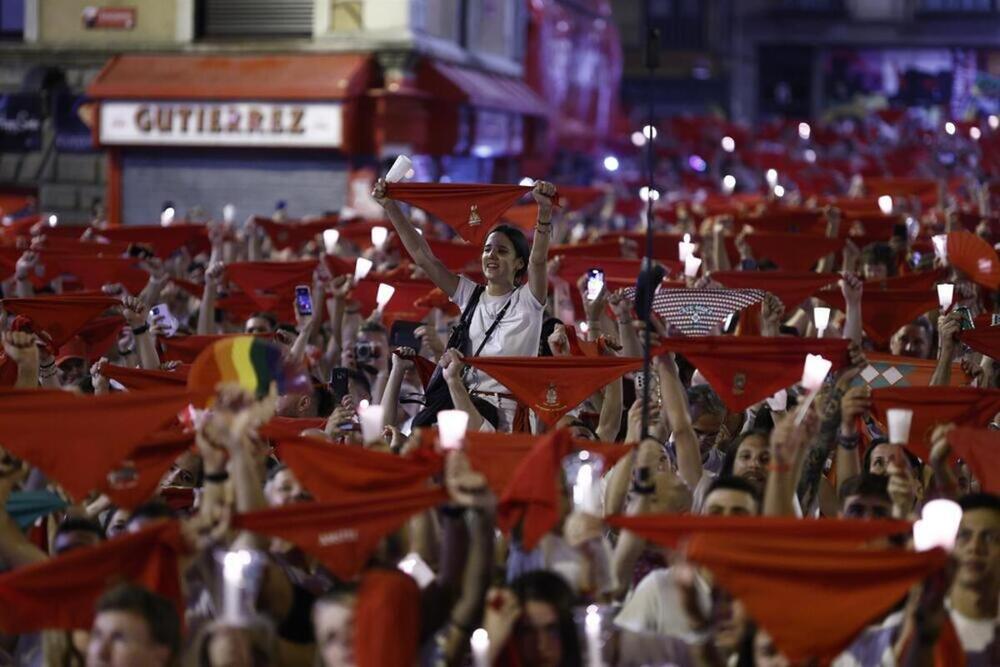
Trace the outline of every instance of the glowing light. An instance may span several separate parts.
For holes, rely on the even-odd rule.
[[[888,422],[889,438],[890,444],[896,444],[903,445],[908,443],[913,413],[913,410],[905,409],[891,408],[886,410],[886,417]]]
[[[945,311],[950,307],[953,302],[954,290],[954,284],[950,283],[937,284],[937,290],[940,308]]]
[[[735,151],[735,140],[730,136],[724,136],[721,141],[721,146],[724,151],[728,153],[731,153]]]
[[[817,158],[816,152],[812,149],[806,149],[804,152],[804,157],[807,162],[811,163],[815,163]]]
[[[811,128],[809,124],[805,122],[800,122],[798,125],[798,131],[799,137],[803,140],[808,140],[811,135]]]
[[[705,160],[698,155],[693,155],[689,157],[688,163],[691,168],[695,171],[700,172],[704,172],[707,168],[707,164]]]
[[[644,203],[650,200],[655,201],[659,200],[660,193],[655,189],[649,189],[648,186],[641,186],[639,193],[640,198]]]
[[[893,210],[893,198],[888,195],[883,195],[878,197],[878,206],[881,212],[885,215],[890,215]]]
[[[468,413],[461,410],[441,410],[437,416],[437,424],[440,444],[443,449],[460,449],[466,434],[468,425],[469,417]]]
[[[736,177],[730,174],[728,174],[723,177],[722,182],[722,186],[724,194],[731,194],[734,192],[736,185]]]
[[[655,140],[658,134],[657,129],[651,125],[647,125],[643,127],[642,133],[646,139],[651,139]]]
[[[371,227],[371,239],[372,243],[378,250],[383,248],[388,236],[388,230],[386,227],[378,226]]]
[[[645,145],[647,141],[646,138],[641,131],[637,131],[632,133],[631,137],[631,141],[633,145],[637,147],[641,147]]]
[[[527,187],[534,187],[535,181],[529,177],[525,177],[520,180],[519,185]]]
[[[776,197],[780,198],[784,196],[785,192],[784,187],[780,185],[776,185],[773,190]]]
[[[603,161],[603,165],[606,170],[610,172],[617,171],[620,165],[618,159],[614,156],[606,156]]]
[[[1000,126],[1000,116],[994,115],[990,115],[988,118],[988,122],[989,126],[992,130],[997,130]]]
[[[355,284],[367,276],[373,266],[373,262],[367,258],[359,257],[356,261],[354,276],[354,280]]]
[[[325,248],[327,254],[333,254],[339,240],[340,231],[334,229],[328,229],[323,231],[323,239]]]
[[[977,127],[970,127],[969,133],[972,140],[978,141],[981,137],[981,130]]]
[[[956,132],[956,127],[954,123],[950,121],[945,123],[945,132],[949,135],[954,135]]]
[[[767,182],[769,187],[774,188],[778,181],[778,173],[776,169],[771,168],[766,171],[765,176]]]
[[[174,221],[176,210],[172,207],[167,207],[161,212],[160,217],[160,221],[162,226],[169,226]]]
[[[57,215],[53,214],[48,217],[48,224],[50,227],[54,227],[58,225],[58,220]]]

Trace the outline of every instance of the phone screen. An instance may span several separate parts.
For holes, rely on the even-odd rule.
[[[591,268],[587,274],[587,298],[591,301],[595,300],[599,295],[604,286],[604,274],[603,270],[596,268]]]
[[[306,316],[313,314],[313,306],[310,288],[304,285],[300,285],[295,287],[295,302],[296,310],[299,315]]]
[[[349,392],[348,373],[348,369],[344,367],[337,367],[332,369],[331,376],[331,390],[334,395],[335,402],[338,406],[340,402]]]
[[[956,309],[961,317],[960,327],[961,331],[971,330],[975,327],[973,319],[969,308],[963,306]]]

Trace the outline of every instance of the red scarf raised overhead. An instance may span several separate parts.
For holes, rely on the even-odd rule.
[[[199,247],[208,247],[208,239],[205,225],[187,224],[177,224],[164,227],[160,225],[129,225],[100,230],[99,235],[113,241],[148,244],[160,258],[165,259],[183,246],[188,246],[192,251],[196,251]]]
[[[96,319],[91,321],[85,325],[77,332],[76,337],[83,345],[83,354],[88,362],[93,361],[103,356],[109,356],[108,351],[117,343],[118,337],[125,324],[124,319],[120,314]]]
[[[140,293],[148,281],[149,275],[137,267],[139,260],[135,258],[109,257],[96,257],[85,255],[72,255],[43,253],[43,261],[56,267],[59,272],[72,275],[88,290],[100,290],[103,286],[119,283],[131,294],[136,295]]]
[[[258,306],[262,310],[273,310],[282,301],[291,301],[296,286],[301,284],[311,286],[313,273],[317,265],[315,260],[287,262],[265,261],[257,262],[241,262],[228,264],[225,269],[226,278],[237,284]]]
[[[559,518],[559,496],[562,486],[559,482],[563,459],[573,451],[586,450],[599,455],[604,459],[604,471],[610,470],[619,458],[631,451],[631,447],[613,444],[574,440],[565,428],[543,436],[539,436],[529,452],[521,458],[501,496],[498,514],[498,526],[508,534],[519,522],[521,526],[521,543],[525,550],[534,549],[540,539],[555,526]]]
[[[111,380],[115,380],[130,390],[137,390],[180,388],[186,387],[188,371],[190,367],[186,366],[173,371],[150,370],[131,368],[107,364],[102,371],[102,375]]]
[[[233,517],[233,527],[286,540],[321,561],[334,575],[343,580],[351,580],[366,563],[381,539],[404,524],[412,516],[447,501],[448,495],[442,488],[384,492],[378,491],[352,495],[342,494],[337,501],[328,503],[301,503],[242,514]]]
[[[420,640],[421,598],[419,588],[413,578],[396,569],[389,570],[374,568],[363,573],[358,589],[354,623],[354,641],[357,667],[409,667],[417,663]],[[391,640],[386,635],[387,619],[391,619]]]
[[[30,318],[35,333],[44,333],[53,348],[61,347],[82,329],[85,324],[97,317],[107,309],[120,305],[120,301],[111,297],[97,296],[47,296],[28,298],[10,298],[1,300],[5,311]]]
[[[310,241],[314,241],[328,229],[335,229],[337,225],[337,219],[326,219],[315,221],[294,221],[278,222],[258,216],[253,219],[253,223],[265,231],[274,247],[279,250],[290,249],[297,250]]]
[[[472,266],[479,267],[482,253],[481,248],[465,243],[440,240],[425,237],[433,255],[449,269],[456,272],[460,272]]]
[[[817,538],[850,541],[860,544],[879,538],[899,534],[909,534],[912,525],[907,521],[885,520],[864,521],[832,519],[808,519],[777,517],[739,517],[663,514],[633,516],[615,515],[606,517],[605,521],[610,526],[631,531],[649,541],[669,549],[678,548],[686,538],[703,534],[724,537],[766,539],[806,539]]]
[[[426,488],[432,475],[441,472],[441,462],[414,459],[352,446],[336,444],[314,438],[302,437],[283,437],[277,441],[277,453],[280,459],[288,465],[305,488],[321,502],[334,502],[345,495],[357,494],[372,489],[383,491],[400,491]]]
[[[178,558],[183,548],[179,524],[174,521],[160,521],[136,533],[123,535],[97,545],[79,548],[57,557],[10,571],[0,576],[0,627],[6,634],[20,634],[52,629],[87,629],[93,623],[95,603],[105,590],[120,582],[130,582],[140,585],[173,601],[181,618],[184,612],[178,570]]]
[[[82,500],[90,490],[104,487],[109,472],[129,457],[143,439],[173,419],[191,400],[186,389],[120,393],[97,396],[79,396],[65,392],[34,391],[24,392],[8,391],[0,392],[0,421],[4,426],[0,439],[0,445],[16,456],[36,466],[77,500]]]
[[[262,437],[274,440],[279,440],[285,438],[297,438],[304,431],[308,429],[323,429],[326,423],[326,418],[299,418],[275,416],[259,429],[259,433]]]
[[[364,279],[351,289],[351,298],[358,301],[361,307],[361,313],[366,316],[373,312],[377,306],[376,299],[379,284],[383,282],[391,285],[396,289],[383,311],[383,320],[387,326],[391,326],[392,321],[396,320],[421,321],[429,313],[428,309],[417,307],[416,302],[434,288],[433,284],[428,281],[420,280],[406,280],[384,281]]]
[[[463,239],[476,246],[482,246],[486,237],[504,212],[532,189],[526,186],[474,184],[394,183],[387,185],[387,196],[392,199],[408,203],[433,215],[455,230]]]
[[[441,289],[435,287],[417,299],[414,303],[416,307],[429,310],[436,308],[442,311],[445,315],[454,316],[458,316],[461,312],[457,305],[455,305]]]
[[[894,334],[902,327],[910,323],[927,312],[936,309],[939,303],[935,291],[930,289],[919,289],[915,290],[865,290],[862,299],[862,324],[865,332],[875,345],[880,348],[886,348]],[[816,295],[833,307],[843,311],[846,307],[842,293],[838,290],[823,290]]]
[[[778,271],[719,271],[711,273],[711,278],[726,287],[734,289],[757,289],[772,293],[783,302],[788,309],[793,309],[822,288],[837,282],[839,278],[838,274],[828,273]]]
[[[821,211],[813,209],[780,209],[762,213],[757,216],[742,216],[736,221],[738,229],[745,225],[753,227],[755,231],[770,233],[797,234],[816,236],[825,236],[827,228],[827,220]]]
[[[963,230],[947,234],[947,260],[949,264],[965,273],[971,280],[988,289],[995,290],[1000,286],[1000,259],[990,243],[973,233]]]
[[[948,441],[951,445],[955,454],[963,459],[982,486],[982,491],[995,494],[1000,493],[1000,432],[973,428],[957,428],[950,431],[948,435]]]
[[[178,458],[194,446],[194,433],[177,429],[170,429],[156,432],[145,438],[133,451],[126,462],[108,475],[102,492],[106,494],[116,506],[134,509],[154,496],[163,477]]]
[[[814,657],[827,662],[842,652],[865,627],[881,618],[903,598],[911,587],[947,564],[948,554],[939,549],[918,553],[896,549],[859,548],[856,540],[809,537],[778,539],[771,536],[733,536],[719,534],[694,536],[687,549],[688,558],[710,570],[718,584],[743,603],[751,617],[772,636],[777,647],[794,663]]]
[[[928,290],[933,289],[938,282],[944,282],[948,272],[944,269],[936,269],[930,271],[926,271],[876,280],[866,280],[864,285],[865,289],[871,291],[875,289],[887,289],[891,290],[900,289],[919,290],[924,289]]]
[[[940,387],[897,387],[873,390],[871,395],[873,412],[878,420],[887,425],[886,410],[894,408],[911,409],[913,413],[907,447],[917,455],[925,460],[929,457],[931,433],[938,424],[953,423],[959,426],[984,427],[1000,409],[1000,390],[965,387],[951,387],[946,390]]]
[[[163,351],[161,357],[163,361],[178,361],[184,364],[192,364],[201,352],[216,342],[239,334],[226,334],[224,335],[200,335],[182,336],[157,339]]]
[[[1000,327],[983,328],[971,329],[963,331],[959,334],[959,339],[964,343],[974,350],[994,359],[1000,359]]]
[[[847,351],[849,343],[842,339],[808,339],[789,337],[712,336],[696,338],[667,338],[660,349],[681,354],[699,370],[730,410],[740,411],[771,396],[779,390],[795,384],[801,380],[806,354],[819,354],[833,363],[831,372],[835,372],[849,363]]]
[[[756,232],[745,237],[752,250],[754,258],[759,262],[769,260],[785,271],[804,272],[808,271],[822,258],[828,254],[838,252],[844,245],[844,239],[802,234]],[[727,251],[733,265],[739,262],[739,254],[736,248],[734,237],[726,237]]]
[[[642,366],[642,358],[616,357],[499,357],[466,357],[465,362],[492,377],[505,387],[549,426],[554,425],[560,418],[602,387],[616,380],[624,374]]]

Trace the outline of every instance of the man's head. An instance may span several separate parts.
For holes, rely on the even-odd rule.
[[[750,431],[741,435],[734,446],[730,450],[724,461],[721,474],[726,476],[730,475],[747,480],[762,494],[766,483],[771,454],[769,444],[769,437],[767,433],[762,431]]]
[[[278,324],[277,318],[271,313],[267,312],[258,312],[251,314],[245,323],[244,330],[244,334],[272,334],[277,330]]]
[[[104,540],[104,532],[101,527],[96,521],[81,517],[71,517],[62,521],[57,528],[54,540],[54,551],[57,556],[78,548],[95,545]]]
[[[889,245],[885,243],[876,243],[866,246],[861,252],[861,271],[864,279],[870,281],[884,280],[894,274],[893,253]]]
[[[172,664],[180,648],[181,634],[179,617],[170,601],[139,586],[122,584],[104,593],[97,603],[95,619],[91,631],[87,652],[86,667],[162,667]]]
[[[932,352],[932,332],[929,324],[925,319],[921,318],[898,329],[890,341],[890,350],[893,355],[922,359],[930,359]]]
[[[701,515],[722,516],[753,516],[759,514],[761,509],[761,498],[760,491],[750,482],[743,478],[731,476],[723,476],[716,479],[709,488],[704,498],[701,509]]]
[[[841,502],[840,517],[854,519],[882,519],[891,517],[892,503],[887,490],[888,486],[888,477],[884,475],[876,475],[868,473],[862,473],[851,477],[844,481],[840,489],[840,498]]]
[[[307,500],[309,496],[296,477],[292,470],[282,464],[271,469],[268,473],[268,478],[264,488],[264,493],[269,505],[273,507],[280,507]]]
[[[955,585],[984,592],[997,590],[1000,586],[1000,496],[987,493],[974,493],[962,497],[959,501],[963,513],[958,532],[954,552],[958,565],[955,580]]]

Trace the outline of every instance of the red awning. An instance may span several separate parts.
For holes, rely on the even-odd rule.
[[[422,86],[441,98],[457,102],[463,102],[480,107],[510,111],[530,116],[548,117],[550,111],[545,101],[521,80],[496,74],[445,63],[426,61],[421,73]]]
[[[369,56],[361,54],[302,54],[295,55],[233,56],[155,55],[118,55],[109,61],[87,89],[88,96],[99,99],[249,100],[324,100],[349,98],[362,94],[366,88]]]

